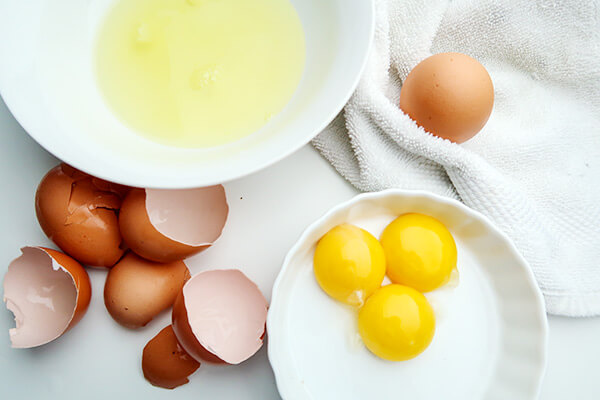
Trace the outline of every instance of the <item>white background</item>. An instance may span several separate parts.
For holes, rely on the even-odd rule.
[[[253,359],[237,367],[201,367],[189,384],[173,391],[153,388],[143,380],[139,366],[142,348],[147,341],[168,323],[169,315],[162,315],[141,331],[131,332],[116,325],[105,311],[102,299],[104,271],[92,270],[93,297],[88,314],[77,327],[55,342],[36,350],[10,350],[7,328],[12,326],[12,313],[0,309],[0,399],[46,398],[67,399],[77,396],[84,398],[105,398],[109,395],[120,397],[135,395],[145,398],[248,399],[279,399],[264,347]],[[272,285],[285,254],[306,227],[333,206],[353,196],[358,192],[349,185],[308,145],[295,154],[263,171],[225,185],[231,208],[230,217],[223,236],[214,247],[189,261],[190,269],[238,267],[254,279],[269,299]],[[37,225],[34,210],[34,192],[40,179],[57,161],[26,135],[0,100],[0,222],[2,226],[0,245],[0,274],[4,274],[10,260],[18,256],[20,247],[26,245],[50,245]],[[549,360],[541,396],[543,400],[583,399],[600,399],[600,378],[598,364],[600,357],[600,318],[578,319],[550,317]]]

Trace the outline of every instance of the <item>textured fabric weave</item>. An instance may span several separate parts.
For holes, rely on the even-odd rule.
[[[330,126],[314,140],[313,144],[347,180],[363,191],[375,191],[393,187],[427,190],[458,199],[487,216],[512,239],[531,267],[545,297],[548,313],[570,316],[600,315],[600,2],[573,0],[506,0],[500,1],[378,0],[375,42],[363,77],[355,93],[343,111]],[[432,54],[447,51],[461,52],[476,57],[488,70],[495,85],[495,105],[489,122],[475,138],[460,145],[429,135],[398,108],[401,83],[416,64]]]

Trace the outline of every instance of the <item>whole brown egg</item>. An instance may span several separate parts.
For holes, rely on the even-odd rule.
[[[157,263],[142,259],[133,253],[129,252],[110,270],[107,276],[104,289],[104,299],[106,308],[115,321],[126,327],[134,329],[143,327],[162,311],[172,306],[179,292],[190,276],[189,270],[183,261],[176,261],[169,263]]]
[[[440,53],[427,58],[421,62],[409,73],[402,86],[400,100],[400,108],[429,133],[459,143],[467,141],[479,132],[484,126],[488,120],[492,111],[494,100],[494,90],[492,81],[486,69],[478,61],[471,57],[460,53]]]

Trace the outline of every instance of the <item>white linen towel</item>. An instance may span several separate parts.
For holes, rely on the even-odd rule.
[[[329,127],[314,140],[313,144],[347,180],[363,191],[375,191],[393,187],[421,189],[456,198],[487,216],[509,235],[530,265],[544,295],[549,313],[570,316],[600,315],[600,2],[573,0],[456,0],[376,0],[377,23],[374,46],[360,84],[344,110]],[[446,51],[460,52],[476,57],[488,70],[495,85],[495,105],[489,122],[475,138],[460,145],[429,135],[398,108],[401,83],[414,66],[429,55]]]

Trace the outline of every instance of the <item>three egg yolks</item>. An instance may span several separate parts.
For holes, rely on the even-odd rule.
[[[423,214],[409,213],[396,218],[385,228],[379,241],[368,232],[351,224],[344,224],[334,227],[322,237],[316,246],[313,263],[316,280],[323,290],[334,299],[353,306],[360,307],[358,321],[359,332],[367,348],[376,355],[386,360],[401,361],[414,358],[428,347],[432,340],[435,329],[435,315],[423,292],[435,290],[449,281],[452,273],[456,270],[457,256],[456,244],[451,234],[445,226],[435,218]],[[381,287],[386,272],[392,284]]]

